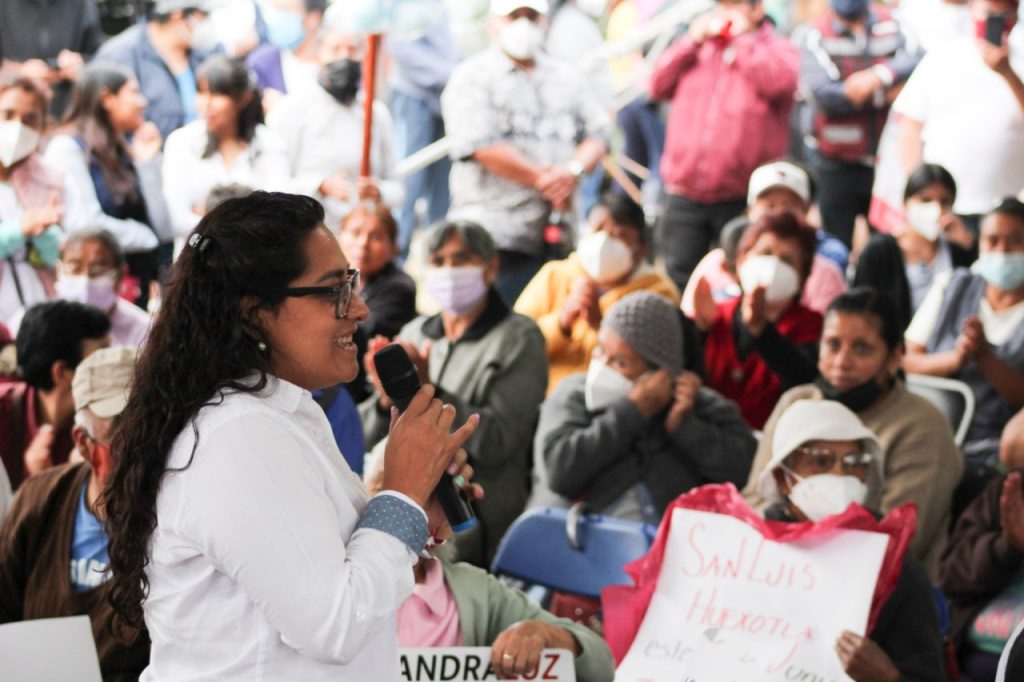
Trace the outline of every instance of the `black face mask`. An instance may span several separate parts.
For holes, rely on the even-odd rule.
[[[822,392],[826,399],[838,402],[857,414],[871,405],[886,391],[874,378],[853,388],[843,391],[837,389],[823,377],[819,375],[815,383]]]
[[[346,106],[350,105],[354,100],[359,90],[361,78],[361,62],[347,58],[343,58],[330,63],[323,67],[319,75],[319,81],[322,87],[337,101]]]

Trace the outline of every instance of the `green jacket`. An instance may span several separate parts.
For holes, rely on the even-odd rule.
[[[579,644],[582,653],[574,660],[578,682],[611,682],[614,677],[614,663],[610,650],[600,636],[582,624],[566,619],[556,617],[527,599],[523,593],[505,586],[496,577],[470,564],[442,562],[444,578],[455,600],[459,616],[464,646],[491,646],[500,633],[515,623],[525,620],[538,620],[558,625],[569,631]]]
[[[544,338],[536,324],[528,318],[511,312],[492,289],[487,308],[459,340],[451,341],[445,337],[440,316],[420,317],[404,326],[397,336],[421,348],[428,340],[431,344],[428,364],[430,381],[437,389],[436,397],[455,406],[457,413],[456,425],[460,425],[473,413],[480,414],[480,424],[465,446],[474,470],[474,481],[484,486],[486,497],[476,503],[479,524],[477,528],[457,535],[454,540],[459,558],[484,567],[489,564],[505,531],[526,507],[530,475],[532,437],[546,389],[548,372]],[[387,436],[391,416],[378,408],[379,395],[375,392],[358,406],[369,450]]]

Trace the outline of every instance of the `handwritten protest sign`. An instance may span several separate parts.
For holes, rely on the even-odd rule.
[[[408,682],[457,682],[500,679],[491,667],[491,649],[487,647],[454,647],[450,648],[404,648],[400,650],[400,668],[402,679]],[[513,678],[519,680],[570,682],[576,681],[573,655],[568,650],[546,649],[542,653],[538,669],[531,675]]]
[[[846,529],[783,544],[765,539],[756,529],[730,516],[680,508],[672,510],[671,530],[657,585],[638,633],[616,672],[616,682],[676,681],[703,682],[780,681],[798,679],[825,682],[847,680],[833,646],[843,629],[864,634],[873,594],[889,538],[885,534]]]

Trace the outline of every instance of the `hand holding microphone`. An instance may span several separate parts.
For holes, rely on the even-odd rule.
[[[478,416],[474,415],[454,433],[448,433],[456,417],[454,408],[434,399],[433,386],[422,387],[417,371],[405,350],[394,343],[378,351],[372,359],[382,388],[403,415],[393,422],[385,454],[384,488],[403,492],[425,508],[432,491],[455,532],[469,529],[477,523],[472,509],[446,469],[479,422]]]

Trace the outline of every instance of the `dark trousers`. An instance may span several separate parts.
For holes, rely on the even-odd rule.
[[[544,257],[534,256],[514,251],[499,250],[499,268],[496,280],[495,287],[504,300],[510,307],[514,306],[520,294],[530,281],[537,273],[546,261]]]
[[[655,242],[658,256],[662,258],[668,274],[680,290],[684,290],[692,272],[701,259],[713,248],[717,246],[720,233],[726,223],[743,213],[746,208],[746,199],[741,199],[712,203],[699,203],[683,196],[665,192],[662,199],[662,212],[655,229]]]
[[[874,169],[859,163],[852,163],[841,161],[816,154],[813,158],[812,166],[818,182],[818,198],[823,228],[843,242],[847,248],[851,248],[855,222],[858,215],[867,216],[870,206],[872,188],[874,180]]]
[[[643,98],[638,98],[619,110],[616,120],[623,137],[623,153],[632,160],[647,168],[655,179],[659,176],[659,168],[665,137],[665,124],[659,115],[656,103],[652,103]],[[626,174],[638,188],[642,185],[641,179],[627,170]]]

